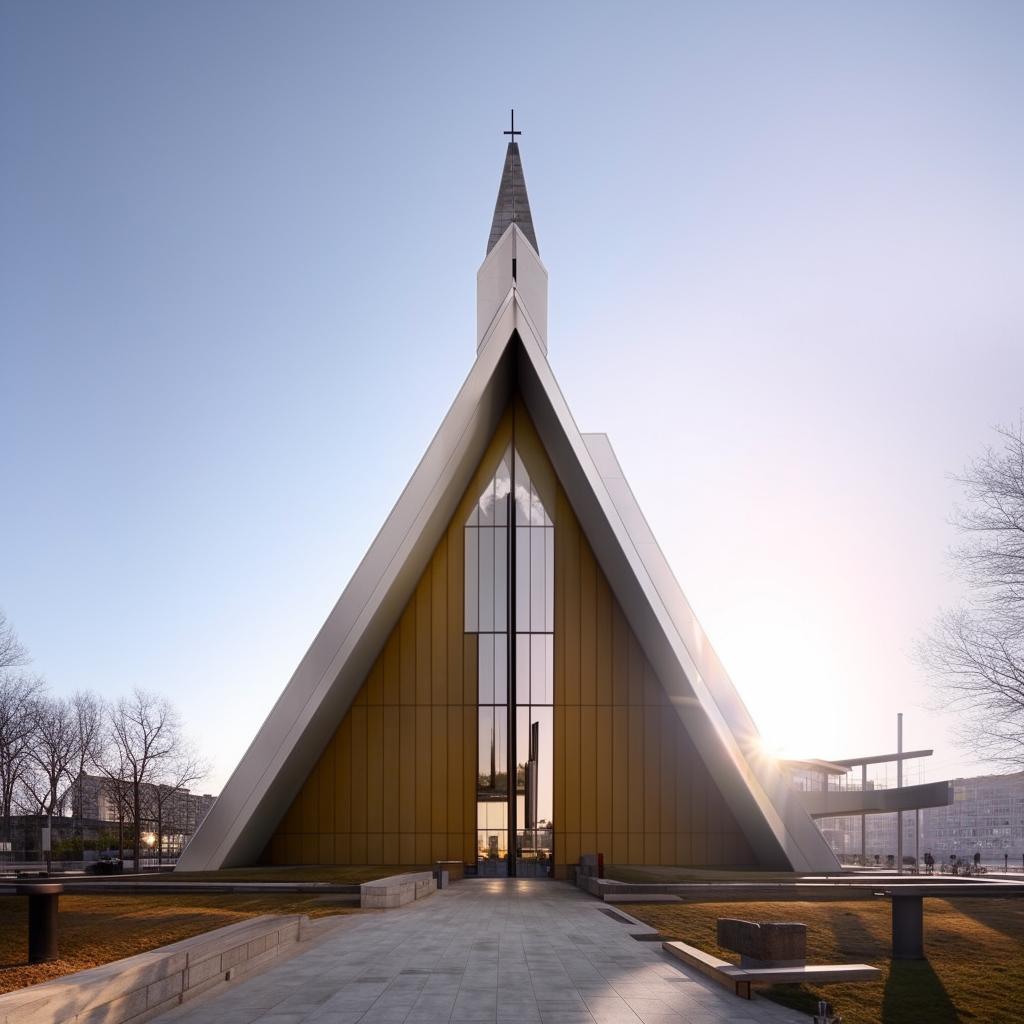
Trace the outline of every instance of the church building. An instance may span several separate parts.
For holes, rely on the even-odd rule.
[[[468,874],[564,877],[584,853],[602,853],[606,864],[837,871],[836,858],[772,760],[764,755],[755,725],[698,622],[646,522],[606,434],[580,434],[548,363],[548,272],[541,261],[516,136],[508,145],[485,256],[477,274],[476,358],[454,402],[389,516],[214,806],[177,863],[183,871],[241,865],[426,865],[439,860],[463,860]]]

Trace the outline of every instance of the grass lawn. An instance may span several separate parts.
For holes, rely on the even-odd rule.
[[[731,869],[711,869],[651,866],[605,866],[604,875],[606,879],[636,884],[647,883],[663,884],[697,882],[793,882],[799,880],[807,876],[793,872],[779,872]]]
[[[180,881],[237,882],[327,882],[338,884],[356,884],[392,875],[414,871],[432,870],[428,868],[402,868],[372,865],[368,866],[325,866],[312,865],[308,866],[230,868],[212,871],[178,872],[152,872],[139,875],[123,876],[125,880],[133,882],[148,881],[176,882]],[[99,876],[104,881],[117,881],[121,876]]]
[[[820,903],[798,901],[631,905],[625,910],[667,935],[737,963],[739,956],[716,946],[716,920],[722,916],[757,921],[799,921],[807,924],[808,963],[864,962],[882,969],[882,981],[874,983],[759,988],[757,992],[787,1006],[813,1014],[819,998],[828,998],[847,1024],[946,1024],[950,1022],[1024,1022],[1024,899],[959,898],[954,900],[926,899],[924,905],[925,962],[890,961],[891,919],[888,900]]]
[[[358,908],[344,905],[338,900],[312,894],[231,894],[201,895],[64,895],[60,897],[59,932],[61,959],[53,963],[29,966],[26,962],[27,942],[27,897],[0,897],[0,993],[133,955],[250,917],[271,913],[282,914],[300,913],[315,917],[341,913],[361,913]]]

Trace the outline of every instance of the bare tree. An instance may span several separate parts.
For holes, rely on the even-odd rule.
[[[923,665],[940,682],[942,706],[960,713],[959,740],[986,761],[1017,770],[1024,764],[1024,417],[1016,426],[996,428],[998,443],[991,445],[956,479],[964,488],[966,503],[955,510],[953,521],[964,540],[951,552],[952,564],[967,586],[967,600],[963,607],[941,613],[930,635],[920,644],[919,653]]]
[[[3,821],[3,833],[7,840],[11,839],[11,814],[16,791],[26,772],[28,764],[29,738],[33,724],[32,703],[42,687],[42,680],[11,670],[27,665],[30,660],[27,649],[22,644],[4,612],[0,609],[0,811]]]
[[[164,838],[168,831],[177,827],[179,831],[184,831],[183,818],[187,820],[187,805],[184,815],[181,814],[183,804],[187,804],[187,789],[191,784],[204,778],[209,769],[190,747],[184,746],[161,766],[156,781],[145,789],[144,803],[146,818],[153,824],[158,865],[162,864]]]
[[[131,696],[120,699],[108,708],[108,724],[111,750],[109,756],[117,767],[116,775],[127,785],[130,796],[130,813],[135,824],[133,849],[136,872],[141,869],[141,827],[144,817],[144,799],[147,787],[160,781],[165,770],[182,753],[183,743],[179,719],[173,706],[167,699],[136,687]]]
[[[28,652],[19,640],[17,635],[2,609],[0,609],[0,670],[21,666],[29,662]]]
[[[174,824],[178,804],[183,803],[187,786],[205,776],[207,767],[184,740],[177,712],[168,700],[136,687],[132,694],[108,705],[89,692],[79,692],[68,698],[49,698],[42,678],[28,675],[23,669],[30,658],[4,614],[0,610],[0,809],[5,837],[11,839],[11,814],[15,803],[32,813],[44,815],[64,814],[64,799],[73,793],[72,814],[85,815],[85,784],[88,770],[99,770],[104,792],[115,812],[122,855],[124,850],[126,826],[131,826],[133,852],[137,869],[141,866],[141,835],[147,814],[154,820],[162,853],[164,833]]]
[[[32,701],[30,711],[32,726],[28,744],[26,769],[20,779],[22,793],[30,813],[49,817],[62,815],[64,799],[67,793],[67,784],[71,779],[71,769],[77,758],[77,735],[72,705],[70,700],[39,695]],[[46,857],[48,868],[50,863],[50,853],[47,849]]]
[[[103,788],[108,801],[112,803],[118,828],[118,858],[123,860],[125,845],[125,828],[128,823],[134,824],[136,834],[139,829],[133,820],[131,811],[133,787],[128,775],[128,770],[124,764],[108,756],[98,765],[103,776]]]
[[[3,818],[4,836],[10,841],[11,812],[16,791],[27,775],[31,762],[32,737],[35,725],[35,704],[43,688],[42,680],[22,673],[0,673],[0,812]]]
[[[79,817],[84,818],[84,797],[85,777],[88,769],[99,765],[103,759],[103,747],[105,740],[103,705],[96,695],[88,691],[78,691],[72,695],[71,702],[75,718],[75,727],[77,743],[77,757],[74,769],[73,784],[77,791],[72,803],[72,816],[76,810]]]
[[[31,711],[33,723],[29,753],[30,770],[22,781],[38,809],[36,813],[47,815],[60,814],[67,788],[64,784],[72,781],[74,767],[78,759],[78,736],[74,709],[71,701],[65,698],[53,698],[43,695],[34,700]]]

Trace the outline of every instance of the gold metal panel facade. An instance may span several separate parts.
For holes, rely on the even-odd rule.
[[[407,605],[361,689],[270,842],[263,859],[275,864],[305,863],[422,865],[439,858],[476,862],[477,636],[463,632],[464,524],[470,508],[510,442],[514,415],[516,440],[554,522],[555,549],[554,680],[554,813],[555,873],[563,878],[582,853],[601,852],[608,864],[708,866],[757,866],[748,844],[686,732],[618,604],[520,402],[503,419],[487,453]]]

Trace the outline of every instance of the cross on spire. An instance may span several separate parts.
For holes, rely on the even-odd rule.
[[[502,133],[509,136],[510,136],[510,142],[515,142],[515,137],[523,133],[514,129],[514,109],[511,109],[511,129]]]
[[[487,248],[489,254],[510,224],[516,223],[536,252],[537,244],[516,137],[523,133],[516,129],[513,108],[510,129],[502,133],[510,138],[508,145]]]

